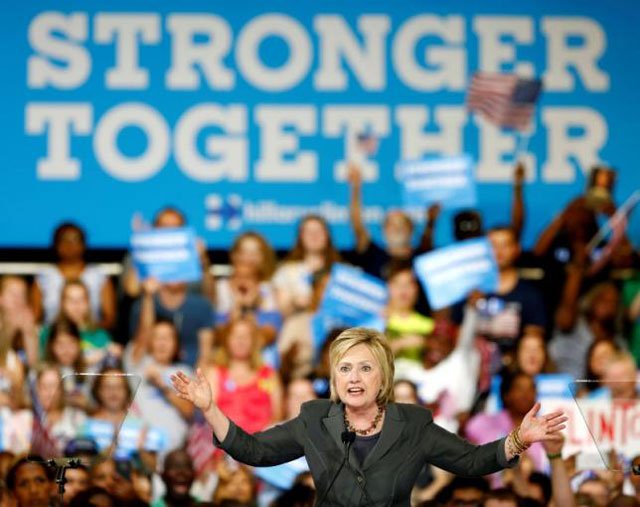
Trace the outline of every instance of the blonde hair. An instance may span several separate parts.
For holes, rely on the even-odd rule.
[[[91,312],[91,298],[89,290],[86,284],[80,279],[70,279],[65,282],[61,290],[60,303],[60,315],[64,314],[63,308],[66,295],[69,290],[74,287],[79,287],[84,293],[88,305],[88,309],[82,324],[83,328],[89,331],[94,331],[98,328],[93,318]]]
[[[249,360],[252,370],[257,370],[263,365],[261,353],[263,340],[261,331],[254,318],[244,317],[240,317],[229,321],[219,329],[221,340],[219,346],[214,355],[213,360],[214,365],[221,367],[228,367],[230,363],[229,344],[229,340],[234,328],[238,325],[245,324],[250,326],[253,343],[251,356]]]
[[[376,400],[380,406],[394,401],[394,377],[395,373],[394,360],[394,355],[389,345],[385,335],[373,329],[357,327],[344,330],[331,344],[329,353],[330,365],[330,399],[336,403],[340,401],[336,386],[335,369],[338,363],[350,349],[358,345],[365,345],[371,352],[378,363],[382,374],[381,387]]]

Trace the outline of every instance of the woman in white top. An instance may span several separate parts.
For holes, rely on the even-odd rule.
[[[308,309],[311,302],[311,277],[316,272],[330,268],[332,264],[340,260],[339,254],[333,244],[328,224],[323,217],[316,215],[307,215],[299,224],[295,245],[276,272],[273,279],[279,309],[284,317]]]
[[[187,437],[188,425],[194,413],[193,406],[178,397],[171,387],[170,376],[178,371],[192,371],[189,366],[178,362],[180,347],[178,331],[173,322],[166,320],[157,320],[149,333],[139,332],[125,350],[124,363],[125,371],[138,375],[129,379],[132,389],[137,389],[136,404],[142,419],[146,424],[155,426],[164,431],[168,441],[167,450],[174,449],[183,446]],[[138,379],[142,379],[138,387]]]
[[[36,276],[31,295],[32,305],[37,318],[47,324],[51,323],[59,314],[62,288],[67,280],[81,280],[88,289],[92,306],[92,318],[102,329],[111,329],[115,323],[116,311],[115,291],[112,282],[98,266],[86,264],[84,257],[86,252],[86,239],[84,231],[78,226],[72,223],[63,223],[55,230],[53,240],[53,247],[56,257],[56,264],[45,268]]]

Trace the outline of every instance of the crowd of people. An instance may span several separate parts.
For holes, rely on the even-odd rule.
[[[573,199],[542,232],[531,250],[523,253],[519,239],[526,219],[523,166],[514,170],[511,211],[502,224],[488,229],[478,210],[462,210],[454,216],[455,241],[486,236],[492,245],[498,269],[498,285],[493,293],[472,292],[453,307],[432,310],[411,263],[416,256],[435,249],[435,228],[442,225],[439,204],[427,208],[422,231],[403,210],[389,210],[382,225],[382,242],[375,240],[362,219],[364,191],[357,167],[349,175],[354,251],[338,252],[328,223],[322,216],[308,215],[300,221],[291,250],[279,259],[267,238],[255,230],[239,233],[228,252],[229,276],[214,278],[206,245],[197,243],[203,278],[195,283],[162,283],[155,279],[140,279],[129,254],[123,261],[123,273],[118,279],[105,275],[99,266],[86,263],[87,236],[80,224],[65,222],[54,231],[52,264],[31,279],[8,275],[0,277],[0,478],[0,506],[95,505],[195,506],[314,505],[314,486],[304,459],[269,469],[254,469],[235,462],[213,446],[211,433],[191,404],[177,396],[168,379],[179,370],[191,376],[199,367],[210,384],[215,402],[239,427],[252,434],[297,416],[303,402],[329,396],[328,346],[341,329],[323,330],[315,319],[334,264],[349,263],[386,282],[389,302],[379,318],[396,358],[395,402],[419,404],[432,409],[436,422],[478,445],[507,435],[530,410],[547,378],[587,379],[577,397],[597,396],[600,387],[633,381],[632,399],[640,354],[640,277],[638,253],[624,232],[593,248],[589,243],[598,230],[599,220],[614,213],[613,199],[589,191]],[[574,506],[640,505],[640,478],[610,469],[584,469],[562,451],[562,442],[533,445],[515,468],[484,478],[460,478],[426,464],[412,496],[416,506]],[[166,207],[156,213],[153,228],[183,227],[188,221],[178,208]],[[54,472],[67,463],[64,495],[60,495]]]

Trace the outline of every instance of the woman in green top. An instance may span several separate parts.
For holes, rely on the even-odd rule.
[[[122,353],[122,348],[119,344],[113,343],[108,332],[96,326],[91,316],[91,308],[88,289],[81,280],[70,280],[64,284],[61,295],[61,315],[73,322],[79,328],[82,341],[81,344],[84,362],[88,366],[96,364],[103,360],[108,353],[119,358]],[[43,327],[40,336],[41,351],[45,349],[47,337],[49,333],[48,327]]]
[[[387,283],[389,298],[386,319],[386,333],[391,348],[396,358],[402,358],[411,360],[421,364],[425,343],[425,338],[433,332],[434,326],[433,320],[415,311],[415,307],[418,297],[418,285],[410,262],[400,262],[390,267]]]

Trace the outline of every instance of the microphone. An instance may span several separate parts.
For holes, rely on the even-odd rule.
[[[326,499],[338,476],[345,464],[348,460],[350,447],[355,440],[356,436],[355,432],[343,431],[341,435],[341,439],[345,447],[345,452],[344,457],[340,465],[334,474],[330,482],[329,486],[319,501],[316,507],[321,507]]]
[[[356,433],[352,431],[343,431],[341,435],[341,439],[344,445],[345,444],[351,444],[355,441],[356,437]]]

